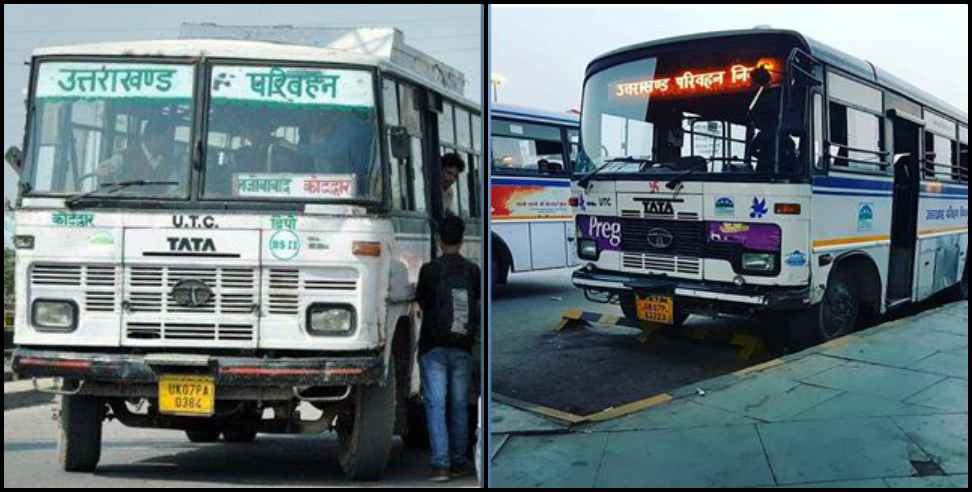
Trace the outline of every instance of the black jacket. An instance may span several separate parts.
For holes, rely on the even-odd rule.
[[[476,334],[466,343],[456,343],[446,334],[440,334],[436,328],[437,286],[442,273],[447,266],[454,266],[458,263],[464,264],[464,268],[473,272],[472,278],[476,279],[469,294],[472,301],[481,307],[482,294],[481,289],[481,271],[476,264],[458,255],[446,255],[424,265],[421,269],[416,296],[423,313],[423,318],[419,343],[420,354],[424,354],[436,348],[452,348],[464,350],[468,352],[472,352],[473,340],[480,334]],[[475,325],[479,326],[481,320],[476,320]],[[481,308],[476,311],[481,312]]]

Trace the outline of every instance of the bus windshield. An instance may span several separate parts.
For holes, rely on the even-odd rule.
[[[592,75],[585,84],[581,128],[582,149],[578,170],[585,173],[601,167],[599,174],[633,173],[637,174],[710,173],[740,176],[743,181],[747,175],[764,177],[776,174],[790,175],[801,172],[806,139],[802,132],[779,132],[779,114],[783,64],[780,56],[758,51],[728,52],[679,52],[631,61],[610,67]],[[761,86],[753,75],[760,66],[770,74],[769,83]],[[779,163],[775,159],[778,144]]]
[[[377,149],[377,124],[373,77],[370,71],[358,70],[233,65],[214,67],[211,85],[211,106],[208,112],[208,132],[204,197],[217,199],[352,200],[377,201],[381,199],[382,175]]]
[[[37,70],[32,109],[32,127],[26,180],[32,193],[56,195],[73,195],[79,193],[125,195],[159,198],[178,198],[187,196],[190,164],[189,144],[195,74],[193,66],[142,63],[67,62],[44,62]],[[120,183],[143,181],[142,186],[116,187]]]

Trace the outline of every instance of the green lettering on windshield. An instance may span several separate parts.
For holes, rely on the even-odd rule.
[[[287,99],[294,98],[298,100],[307,97],[313,100],[317,100],[319,95],[329,95],[331,99],[338,99],[337,84],[341,76],[336,75],[325,75],[318,72],[287,72],[280,68],[274,68],[267,72],[260,73],[250,72],[245,75],[249,78],[251,92],[263,97],[268,98],[279,96]]]

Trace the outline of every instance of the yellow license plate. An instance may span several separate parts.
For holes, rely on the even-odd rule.
[[[658,296],[643,297],[637,298],[637,312],[639,320],[669,325],[674,325],[674,302],[672,297]]]
[[[159,409],[162,414],[184,416],[195,416],[208,417],[213,415],[215,407],[215,383],[213,378],[197,376],[161,376],[159,382]]]

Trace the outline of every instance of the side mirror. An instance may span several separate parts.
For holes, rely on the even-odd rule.
[[[394,127],[389,130],[391,151],[393,159],[406,160],[412,158],[411,149],[411,140],[406,129],[403,127]]]
[[[18,147],[14,146],[9,148],[6,152],[4,157],[5,161],[19,173],[23,167],[23,155],[21,150]]]
[[[759,86],[763,88],[769,86],[772,80],[772,76],[768,69],[761,65],[752,72],[752,78],[755,83]]]

